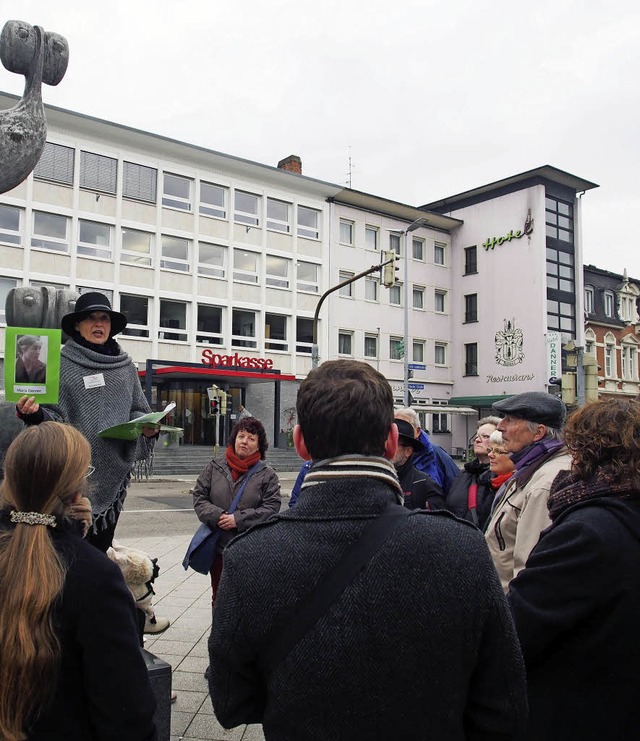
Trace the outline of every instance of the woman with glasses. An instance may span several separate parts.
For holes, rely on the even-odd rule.
[[[485,417],[478,421],[476,434],[473,439],[473,451],[475,457],[464,465],[463,469],[454,480],[446,496],[447,509],[459,517],[472,522],[479,528],[483,529],[489,517],[493,495],[487,450],[490,436],[497,428],[500,419],[496,417]]]
[[[4,464],[5,479],[0,487],[0,738],[6,741],[61,739],[68,741],[152,741],[157,738],[153,718],[155,703],[147,672],[138,644],[134,603],[117,566],[82,538],[82,528],[75,512],[85,501],[91,448],[85,438],[71,426],[53,421],[24,429],[9,447]]]
[[[498,500],[499,494],[503,486],[511,477],[515,470],[515,465],[511,459],[507,450],[506,451],[501,431],[495,430],[490,436],[487,451],[489,462],[489,468],[491,475],[490,483],[494,493],[492,505]]]

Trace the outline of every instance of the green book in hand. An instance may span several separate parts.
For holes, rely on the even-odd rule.
[[[143,427],[153,428],[161,432],[182,432],[183,428],[166,425],[160,423],[163,418],[176,407],[175,402],[170,402],[163,411],[149,413],[128,422],[120,424],[104,429],[98,433],[98,437],[105,438],[111,438],[127,440],[136,440],[142,433]]]

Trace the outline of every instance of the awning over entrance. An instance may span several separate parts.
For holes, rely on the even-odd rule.
[[[481,396],[454,397],[448,401],[448,405],[459,405],[479,407],[490,407],[497,402],[509,398],[514,395],[511,394],[507,395]],[[448,409],[448,413],[452,413]]]
[[[454,414],[469,416],[477,416],[478,410],[474,408],[458,406],[454,407],[447,405],[417,405],[413,407],[416,411],[428,413],[443,414],[443,413],[456,415]]]
[[[200,380],[217,379],[223,381],[230,381],[249,380],[253,383],[281,381],[295,381],[296,377],[292,375],[263,371],[242,371],[223,368],[212,368],[205,366],[195,366],[188,365],[176,365],[168,367],[154,367],[152,373],[153,377],[160,376],[167,380]],[[145,378],[147,370],[139,370],[138,374],[140,378]]]

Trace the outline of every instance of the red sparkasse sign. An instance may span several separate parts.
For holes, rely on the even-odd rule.
[[[212,367],[227,367],[254,368],[269,370],[273,368],[273,361],[269,359],[257,357],[240,356],[237,352],[232,355],[226,355],[215,352],[210,349],[203,349],[201,362]]]

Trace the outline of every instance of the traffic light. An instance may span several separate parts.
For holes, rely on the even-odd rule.
[[[218,393],[220,393],[220,414],[225,415],[227,412],[227,395],[226,391],[222,390]]]
[[[216,415],[219,413],[219,401],[217,397],[214,398],[210,400],[210,408],[211,414]]]
[[[397,254],[394,250],[384,251],[383,262],[388,264],[383,264],[383,276],[382,281],[384,286],[388,288],[392,287],[396,281],[396,272],[400,269],[397,265]]]

